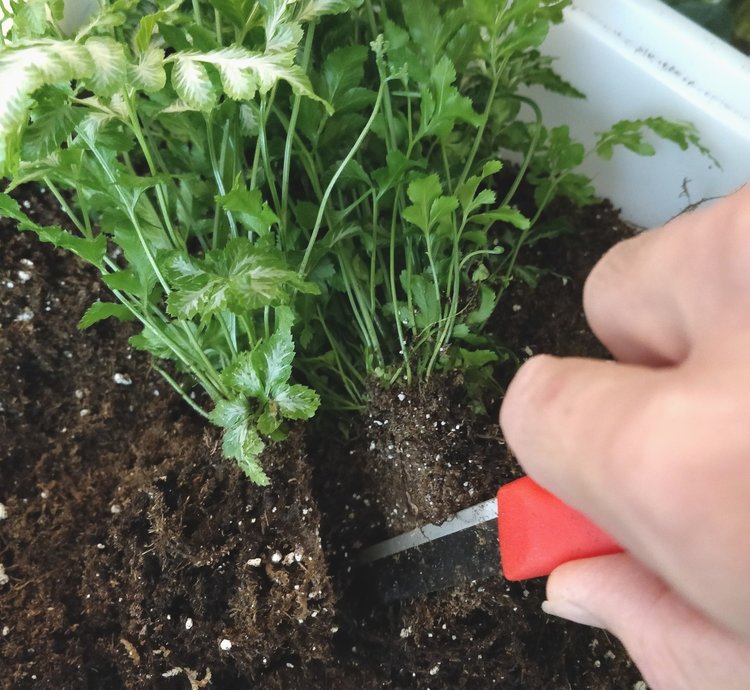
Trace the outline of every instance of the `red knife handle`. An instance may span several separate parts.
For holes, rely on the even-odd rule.
[[[623,552],[622,547],[581,513],[567,505],[529,478],[524,477],[501,487],[497,494],[498,531],[502,572],[505,578],[514,581],[549,575],[556,567],[568,561]]]

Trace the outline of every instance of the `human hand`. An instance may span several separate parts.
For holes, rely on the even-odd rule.
[[[584,288],[584,308],[593,331],[617,362],[535,356],[523,366],[509,388],[500,415],[505,438],[528,474],[567,503],[585,513],[623,545],[628,553],[567,563],[554,571],[547,582],[546,612],[607,629],[620,638],[647,681],[656,690],[750,689],[750,186],[706,208],[681,216],[665,226],[616,245],[595,267]]]

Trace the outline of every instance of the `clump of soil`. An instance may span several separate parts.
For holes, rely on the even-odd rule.
[[[638,676],[621,647],[604,633],[549,620],[541,614],[542,582],[510,584],[496,578],[384,607],[350,584],[355,553],[368,544],[491,497],[498,486],[519,473],[494,420],[469,415],[459,380],[438,380],[423,388],[373,392],[369,413],[360,419],[322,420],[266,455],[264,462],[273,482],[269,490],[252,486],[219,454],[217,431],[206,426],[125,342],[131,327],[106,322],[81,335],[74,326],[91,301],[108,298],[95,275],[72,258],[0,223],[0,478],[0,628],[0,686],[11,688],[245,688],[258,683],[270,688],[573,688],[588,690],[632,687]],[[604,208],[578,218],[579,234],[563,242],[539,243],[525,259],[570,277],[545,276],[535,291],[516,284],[494,322],[492,331],[517,353],[599,354],[579,312],[581,280],[599,255],[620,236],[615,214]],[[60,222],[48,197],[24,190],[26,204],[42,222]],[[498,372],[507,381],[514,367]]]
[[[556,621],[542,614],[543,582],[509,583],[499,578],[475,582],[392,605],[381,605],[370,591],[363,591],[350,571],[351,551],[427,523],[438,522],[465,507],[492,498],[498,487],[519,475],[519,468],[503,442],[496,420],[476,418],[468,412],[460,381],[441,379],[420,388],[397,387],[373,394],[368,414],[359,422],[360,434],[343,454],[323,453],[330,461],[320,474],[325,543],[335,581],[342,592],[338,610],[343,622],[339,648],[350,650],[350,665],[377,669],[382,687],[413,688],[584,688],[592,690],[632,687],[641,679],[621,645],[605,633]],[[602,206],[576,213],[577,234],[561,242],[540,242],[524,258],[548,273],[535,290],[516,282],[493,321],[493,332],[523,358],[542,351],[568,355],[606,356],[587,328],[580,303],[583,280],[600,256],[616,241],[632,234],[610,207]],[[507,382],[516,367],[508,366],[498,374]],[[365,460],[358,463],[347,460],[352,456]]]
[[[335,605],[319,537],[319,512],[310,488],[310,469],[300,431],[264,457],[274,488],[265,491],[246,482],[237,467],[221,458],[216,430],[207,428],[149,368],[146,358],[126,347],[128,328],[105,323],[82,335],[74,326],[90,302],[104,295],[95,274],[65,255],[5,226],[0,227],[3,252],[0,262],[0,449],[0,498],[6,518],[0,521],[0,562],[9,581],[0,587],[0,655],[4,660],[0,686],[15,688],[175,688],[198,687],[245,688],[250,680],[261,680],[266,687],[289,687],[309,674],[324,676],[331,652]],[[43,214],[48,200],[28,192],[25,204]]]

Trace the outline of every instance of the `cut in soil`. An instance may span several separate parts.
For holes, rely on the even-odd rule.
[[[543,582],[509,584],[500,577],[384,607],[349,585],[356,549],[491,497],[499,485],[519,474],[493,419],[480,419],[468,411],[459,380],[438,380],[423,388],[374,391],[368,414],[342,422],[322,419],[263,457],[273,483],[267,490],[250,485],[218,449],[218,433],[197,417],[126,342],[130,327],[106,322],[82,334],[75,323],[94,299],[109,299],[94,274],[71,257],[0,224],[0,505],[0,563],[8,580],[0,588],[0,688],[245,688],[257,683],[270,688],[572,688],[588,690],[632,687],[640,678],[619,644],[604,633],[551,620],[540,612]],[[570,278],[547,275],[535,291],[515,284],[492,326],[502,341],[517,353],[602,354],[586,327],[580,309],[580,289],[586,273],[605,249],[629,232],[606,206],[578,214],[576,235],[530,249],[525,260]],[[24,199],[40,221],[60,223],[49,198],[26,189]],[[515,368],[509,364],[499,375],[506,383]]]

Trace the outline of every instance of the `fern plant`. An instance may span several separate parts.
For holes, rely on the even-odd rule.
[[[95,303],[82,318],[81,328],[108,317],[139,321],[143,329],[130,342],[160,359],[172,360],[175,369],[200,385],[214,404],[210,412],[197,405],[174,376],[159,368],[189,405],[225,429],[223,448],[255,483],[268,482],[257,460],[265,440],[283,438],[285,421],[312,417],[319,403],[316,392],[292,381],[294,301],[297,295],[318,293],[317,286],[305,278],[298,250],[303,230],[282,219],[268,206],[260,190],[272,166],[266,130],[273,104],[293,98],[318,99],[297,56],[301,46],[312,37],[311,25],[323,15],[351,10],[357,0],[235,1],[194,2],[187,13],[182,2],[121,0],[105,3],[69,36],[59,28],[64,8],[61,0],[12,2],[13,20],[0,48],[0,174],[12,181],[0,199],[0,213],[97,267],[118,302]],[[72,220],[76,232],[34,224],[7,193],[29,180],[41,182],[51,190]]]

